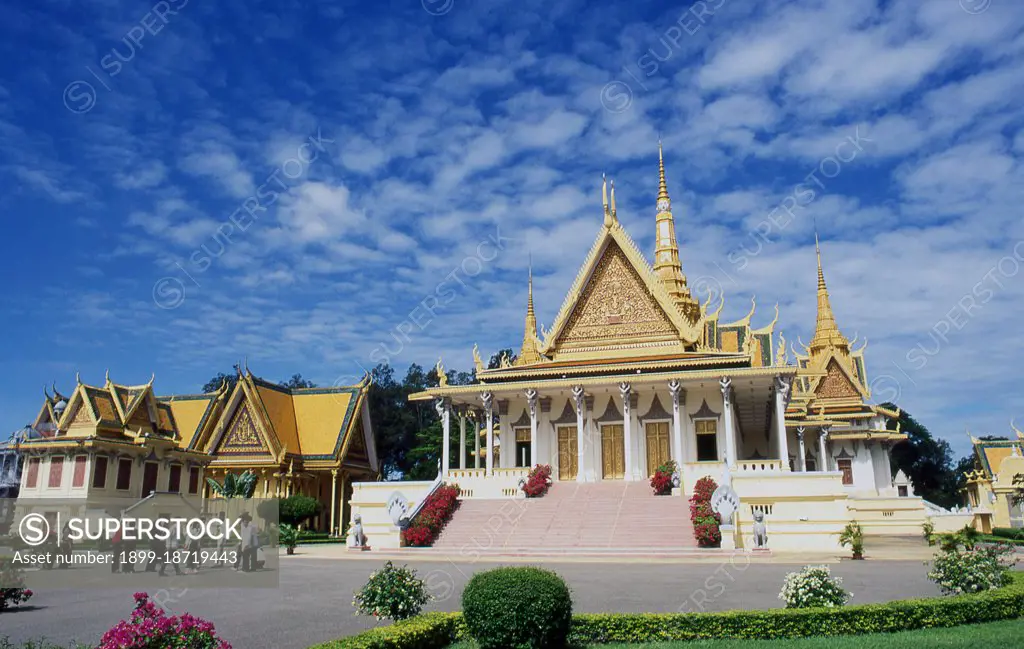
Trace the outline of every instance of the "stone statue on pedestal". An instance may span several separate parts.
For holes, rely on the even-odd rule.
[[[363,530],[361,519],[361,515],[357,514],[353,520],[353,526],[352,535],[354,548],[363,548],[367,547],[366,536]]]
[[[755,548],[760,549],[766,549],[767,543],[767,534],[766,525],[764,521],[764,514],[760,511],[754,511],[753,514],[754,523],[753,527]]]

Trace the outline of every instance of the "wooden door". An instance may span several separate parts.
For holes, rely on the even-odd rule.
[[[622,425],[606,425],[601,427],[602,451],[602,478],[607,479],[623,479],[625,474],[624,451],[624,437]]]
[[[654,422],[646,424],[646,441],[647,471],[651,477],[659,467],[671,459],[669,434],[669,422]]]
[[[560,426],[558,429],[558,448],[559,480],[576,480],[578,472],[578,454],[577,431],[575,427],[567,426]]]

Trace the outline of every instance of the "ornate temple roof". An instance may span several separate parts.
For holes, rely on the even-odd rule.
[[[376,453],[363,412],[370,381],[368,376],[356,385],[325,388],[293,389],[259,379],[246,368],[240,369],[237,384],[230,391],[226,381],[214,392],[200,394],[155,396],[152,378],[144,385],[117,385],[107,376],[103,387],[85,385],[79,380],[70,398],[63,398],[68,406],[58,415],[54,407],[58,400],[48,394],[34,427],[54,430],[49,438],[25,440],[24,444],[58,444],[144,445],[157,442],[191,457],[215,457],[214,464],[222,459],[231,464],[279,464],[289,459],[334,466],[346,463],[376,471]]]

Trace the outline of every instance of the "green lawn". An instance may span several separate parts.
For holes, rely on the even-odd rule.
[[[1008,621],[941,629],[932,629],[886,634],[795,639],[789,640],[718,640],[633,644],[594,645],[593,649],[919,649],[991,649],[995,647],[1019,647],[1024,639],[1024,620]],[[453,645],[448,649],[477,649],[474,641],[463,641]]]

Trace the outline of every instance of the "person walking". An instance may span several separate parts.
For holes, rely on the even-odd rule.
[[[160,565],[159,576],[165,576],[166,565],[170,563],[173,567],[176,575],[179,576],[183,574],[179,565],[180,557],[175,554],[182,546],[180,538],[178,536],[177,531],[172,529],[167,538],[165,546],[165,551],[158,556],[157,560]]]

